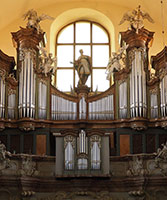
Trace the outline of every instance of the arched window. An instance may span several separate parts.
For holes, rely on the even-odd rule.
[[[77,21],[66,26],[62,28],[59,32],[57,36],[56,43],[56,53],[58,60],[57,66],[56,81],[56,85],[59,90],[64,91],[70,91],[71,88],[77,87],[78,80],[78,76],[75,70],[74,65],[74,61],[77,60],[80,55],[79,50],[83,48],[84,55],[90,56],[92,61],[92,73],[89,77],[86,83],[91,89],[91,91],[99,90],[97,91],[102,91],[107,90],[110,84],[108,80],[106,80],[106,76],[105,72],[109,57],[110,53],[110,41],[108,32],[106,31],[104,27],[97,23],[88,21]]]

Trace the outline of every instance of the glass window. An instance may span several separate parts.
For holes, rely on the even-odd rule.
[[[70,91],[70,84],[72,88],[77,87],[78,82],[79,78],[74,66],[74,61],[76,61],[80,55],[79,49],[83,49],[83,54],[91,57],[92,67],[91,74],[88,78],[86,85],[90,87],[91,91],[95,91],[97,87],[99,91],[103,91],[109,88],[110,82],[106,78],[105,70],[109,60],[110,44],[108,33],[101,25],[94,22],[88,21],[77,21],[66,26],[62,29],[57,36],[56,50],[57,54],[57,58],[58,62],[57,62],[56,85],[59,90],[66,91]],[[66,73],[65,70],[71,70],[70,73]]]

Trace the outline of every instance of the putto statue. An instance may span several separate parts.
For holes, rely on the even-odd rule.
[[[54,75],[56,68],[57,70],[57,58],[55,57],[52,58],[52,53],[48,53],[48,54],[47,56],[47,51],[43,48],[39,46],[36,47],[41,51],[41,53],[39,57],[40,61],[39,62],[40,68],[47,78],[48,73],[53,73]]]
[[[129,45],[125,45],[119,49],[117,53],[115,52],[113,52],[111,58],[110,56],[109,60],[106,70],[107,77],[105,78],[108,80],[110,80],[111,74],[115,71],[120,71],[123,67],[124,64],[125,66],[125,55],[124,51],[128,48]],[[120,63],[120,60],[122,60],[123,64]]]
[[[139,8],[141,8],[140,4],[137,9],[132,11],[131,15],[129,12],[128,12],[124,14],[122,19],[119,24],[120,25],[122,24],[126,21],[130,22],[129,23],[129,29],[134,29],[132,28],[136,29],[136,33],[138,33],[138,30],[142,28],[144,26],[143,21],[145,19],[147,19],[149,22],[154,23],[154,21],[150,16],[148,13],[144,12]]]
[[[74,63],[74,65],[79,77],[79,80],[78,85],[85,85],[86,82],[88,78],[91,73],[91,66],[92,68],[91,62],[91,58],[88,56],[83,54],[83,50],[82,49],[80,50],[79,51],[81,55],[80,57],[79,55],[78,61],[77,59]]]
[[[36,29],[38,33],[43,33],[43,30],[41,28],[39,23],[44,20],[46,19],[53,20],[54,18],[49,16],[45,14],[43,14],[39,16],[38,16],[36,11],[32,9],[30,10],[28,10],[23,16],[24,20],[28,20],[27,24],[27,28],[34,28]]]

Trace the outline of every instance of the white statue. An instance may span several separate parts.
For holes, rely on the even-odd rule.
[[[45,14],[43,14],[39,16],[38,16],[36,11],[32,9],[30,10],[28,10],[23,16],[24,20],[28,19],[26,20],[28,20],[27,24],[27,28],[34,28],[36,29],[38,33],[43,33],[43,30],[41,28],[39,23],[44,20],[46,19],[53,20],[54,18],[49,16]]]
[[[129,29],[135,28],[136,29],[136,33],[138,33],[138,30],[142,28],[144,26],[143,21],[145,19],[147,19],[149,22],[154,23],[154,21],[150,16],[148,13],[141,11],[141,6],[139,5],[137,9],[138,10],[133,10],[131,14],[128,12],[124,14],[122,19],[119,24],[120,25],[124,23],[126,21],[130,22],[129,23]]]
[[[42,73],[46,74],[45,75],[46,77],[48,73],[53,73],[54,75],[56,68],[57,70],[57,57],[53,57],[52,59],[52,53],[49,53],[47,56],[47,52],[44,48],[37,46],[37,47],[41,52],[41,54],[39,58],[40,58],[40,69],[42,69]]]
[[[110,80],[111,74],[115,71],[113,70],[117,71],[120,71],[123,67],[123,66],[120,62],[120,60],[122,60],[124,65],[125,63],[125,55],[124,51],[128,48],[129,45],[125,45],[119,49],[117,53],[115,52],[113,52],[111,58],[110,56],[109,60],[106,70],[107,77],[105,78],[108,80]]]

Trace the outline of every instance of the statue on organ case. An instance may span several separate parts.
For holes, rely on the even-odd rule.
[[[45,75],[46,76],[49,74],[47,73],[52,73],[54,74],[57,67],[57,59],[56,57],[52,58],[52,53],[48,53],[48,54],[47,56],[47,52],[44,48],[37,46],[37,48],[41,51],[41,55],[39,56],[40,60],[40,68]]]
[[[39,16],[38,16],[36,11],[32,9],[28,10],[23,16],[24,20],[28,19],[26,20],[28,20],[27,24],[27,28],[34,28],[36,29],[38,33],[43,33],[43,30],[41,28],[39,23],[44,20],[46,19],[53,20],[54,18],[49,16],[45,14],[43,14]]]
[[[105,78],[108,80],[110,80],[111,74],[115,71],[120,71],[123,67],[124,64],[125,66],[125,55],[124,51],[128,48],[129,45],[125,45],[119,49],[117,53],[115,52],[113,52],[111,58],[110,56],[109,60],[106,70],[107,77]],[[123,63],[123,66],[120,62],[121,59]]]
[[[82,49],[79,51],[80,53],[82,55],[77,58],[79,59],[74,62],[74,65],[79,77],[79,80],[78,85],[85,85],[86,82],[88,78],[91,73],[91,66],[92,66],[91,62],[91,58],[88,56],[83,54],[83,50]]]

